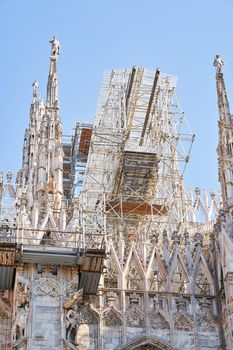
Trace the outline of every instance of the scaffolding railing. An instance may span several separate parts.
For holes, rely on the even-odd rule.
[[[18,228],[16,237],[18,245],[38,247],[41,251],[45,247],[63,248],[61,249],[72,248],[79,249],[83,251],[87,249],[103,249],[105,242],[105,238],[103,234],[99,233],[88,233],[80,232],[72,230],[48,229],[38,229],[29,228],[31,229]]]
[[[4,229],[6,228],[0,228],[0,245],[3,244],[15,244],[16,242],[17,235],[16,234],[16,229],[10,228]]]

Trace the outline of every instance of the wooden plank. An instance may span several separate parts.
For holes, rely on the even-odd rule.
[[[122,209],[123,214],[142,215],[164,215],[168,213],[168,207],[157,204],[153,204],[153,206],[143,202],[144,203],[123,202],[122,204],[116,201],[112,201],[106,204],[106,210],[113,215],[114,215],[114,211],[116,213],[120,213]]]
[[[88,155],[89,151],[91,138],[92,134],[92,129],[90,128],[82,128],[81,133],[79,146],[78,150],[79,154],[86,155]]]

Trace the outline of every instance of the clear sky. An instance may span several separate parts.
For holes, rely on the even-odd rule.
[[[217,133],[217,109],[215,85],[215,71],[213,65],[213,58],[217,52],[225,59],[224,73],[230,101],[232,101],[233,83],[233,0],[81,0],[0,0],[0,43],[1,47],[0,66],[1,83],[0,88],[0,167],[4,172],[11,168],[15,173],[21,165],[23,139],[24,131],[28,124],[30,103],[32,96],[32,83],[36,78],[39,83],[41,97],[45,97],[50,51],[49,39],[56,34],[61,44],[61,54],[59,58],[59,85],[60,107],[64,133],[71,133],[76,121],[91,122],[94,117],[100,83],[104,69],[129,67],[135,65],[153,69],[160,67],[160,71],[179,76],[177,93],[181,104],[195,134],[196,138],[185,178],[188,186],[207,188],[218,188],[216,155]]]

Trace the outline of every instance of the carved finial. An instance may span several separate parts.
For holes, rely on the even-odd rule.
[[[220,56],[220,55],[217,54],[214,59],[214,61],[213,65],[216,67],[217,71],[216,70],[217,74],[221,73],[222,69],[222,67],[224,64],[223,58],[222,60]]]
[[[58,40],[57,40],[55,36],[52,36],[54,37],[50,40],[51,46],[51,57],[56,59],[57,57],[60,53],[60,44]]]
[[[168,240],[168,234],[166,229],[164,229],[163,232],[163,243],[168,245],[169,241]]]
[[[168,266],[170,257],[169,256],[169,246],[168,233],[166,229],[164,229],[163,232],[163,256],[164,262],[166,269]]]
[[[196,243],[196,246],[200,248],[201,248],[202,244],[203,238],[201,234],[202,233],[196,233],[195,239]]]
[[[11,183],[13,173],[12,175],[12,173],[10,169],[7,173],[7,183]]]
[[[187,302],[182,295],[181,295],[179,299],[176,301],[177,309],[178,312],[186,312],[187,310]]]
[[[211,300],[210,300],[205,297],[201,299],[198,303],[200,306],[201,310],[203,313],[210,312],[211,304],[212,306]]]
[[[214,249],[215,245],[215,234],[214,230],[212,230],[209,235],[209,246],[211,249],[212,251]]]
[[[188,230],[187,232],[187,227],[184,232],[184,242],[185,246],[189,246],[190,244],[190,238]]]
[[[196,197],[200,197],[201,191],[199,187],[196,187],[195,189]]]
[[[32,85],[33,89],[33,97],[37,97],[39,85],[37,81],[38,80],[35,80]]]
[[[112,291],[108,291],[106,295],[106,298],[108,306],[114,306],[116,305],[117,295],[116,293]]]
[[[174,231],[172,235],[172,238],[175,246],[178,246],[180,242],[180,237],[178,231]]]
[[[217,239],[218,238],[221,231],[221,227],[220,223],[216,222],[218,223],[214,224],[213,229],[213,231],[215,239]]]
[[[210,189],[210,195],[211,199],[214,199],[216,197],[216,193],[214,189]]]
[[[157,231],[153,231],[152,233],[153,235],[151,241],[154,246],[156,246],[158,242],[159,237],[159,233]]]
[[[133,304],[136,305],[134,304],[139,304],[139,297],[137,293],[136,292],[132,292],[134,293],[130,294],[129,298],[130,300],[130,304],[133,305]]]

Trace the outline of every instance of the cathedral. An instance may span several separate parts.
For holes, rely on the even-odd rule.
[[[23,142],[22,165],[14,181],[12,172],[0,173],[0,350],[193,350],[233,350],[233,125],[222,71],[224,63],[218,54],[215,59],[219,138],[217,150],[221,196],[213,190],[206,192],[197,187],[192,191],[185,188],[184,175],[194,139],[176,94],[176,77],[140,67],[110,70],[104,73],[93,125],[77,122],[71,137],[63,135],[59,105],[58,82],[60,43],[54,36],[51,41],[46,100],[39,98],[39,84],[34,80],[28,124]]]

